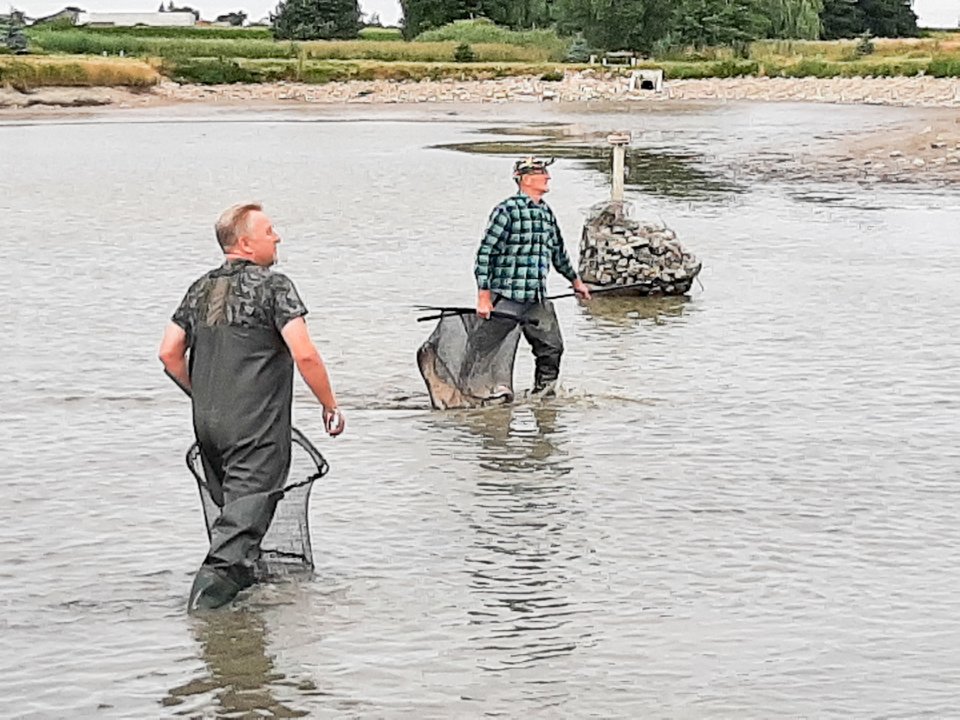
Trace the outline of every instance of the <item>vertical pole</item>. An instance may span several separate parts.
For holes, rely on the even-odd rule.
[[[625,149],[623,145],[618,144],[613,147],[613,173],[612,200],[618,202],[622,202],[624,197],[624,177],[625,155]]]
[[[612,188],[611,199],[615,202],[622,202],[624,198],[625,164],[625,159],[626,145],[629,144],[631,137],[629,132],[624,133],[614,133],[607,137],[608,141],[613,147]]]

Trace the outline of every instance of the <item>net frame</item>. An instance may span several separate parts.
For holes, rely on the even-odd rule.
[[[257,579],[262,580],[314,571],[314,565],[309,523],[309,502],[314,483],[328,473],[329,465],[318,449],[297,429],[293,427],[291,435],[292,444],[291,461],[284,480],[296,473],[303,478],[286,484],[280,492],[273,519],[261,543],[261,555],[253,570]],[[211,528],[220,515],[223,502],[222,493],[212,490],[205,477],[199,442],[193,442],[186,454],[186,463],[198,486],[208,541],[211,535]]]

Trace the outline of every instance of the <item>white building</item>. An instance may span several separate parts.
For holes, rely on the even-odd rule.
[[[918,24],[919,28],[943,29],[960,28],[960,0],[913,0],[912,7],[918,18]]]
[[[120,27],[151,26],[161,27],[166,26],[186,27],[195,25],[196,19],[193,13],[176,11],[172,12],[159,12],[137,13],[130,12],[110,13],[81,13],[77,20],[77,25],[86,25],[102,27]]]

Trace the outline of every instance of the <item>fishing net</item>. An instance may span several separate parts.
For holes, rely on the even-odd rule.
[[[417,353],[417,362],[434,408],[439,409],[466,408],[497,402],[510,402],[514,399],[513,380],[514,363],[521,331],[517,317],[494,312],[489,320],[483,320],[472,312],[450,315],[441,315],[435,329]]]
[[[282,496],[278,502],[272,522],[261,544],[261,556],[255,568],[256,579],[263,580],[312,571],[314,566],[309,527],[309,501],[314,482],[327,474],[329,467],[322,455],[302,433],[294,428],[292,432],[292,445],[291,462]],[[187,454],[187,465],[198,483],[208,538],[213,524],[220,515],[223,499],[219,486],[206,481],[199,444],[194,442]]]

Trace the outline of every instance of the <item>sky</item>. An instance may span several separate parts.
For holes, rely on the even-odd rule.
[[[67,6],[72,5],[90,12],[143,12],[157,10],[159,0],[12,0],[6,0],[3,5],[11,4],[32,18],[52,14]],[[219,15],[241,9],[246,11],[251,20],[257,20],[266,16],[277,4],[276,0],[182,0],[175,3],[189,5],[199,10],[204,19],[212,19]],[[920,18],[920,26],[937,27],[956,27],[960,21],[960,0],[915,0],[914,8]],[[398,24],[401,15],[399,0],[360,0],[361,9],[366,13],[378,12],[383,24]]]

